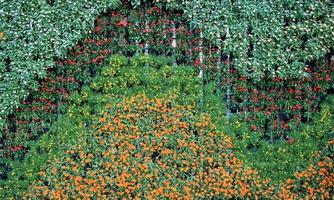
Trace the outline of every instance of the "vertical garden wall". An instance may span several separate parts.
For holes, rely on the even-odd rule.
[[[1,17],[0,30],[1,34],[0,43],[0,67],[1,73],[0,82],[1,86],[0,99],[1,106],[0,113],[0,125],[3,127],[9,114],[13,113],[15,109],[20,105],[20,100],[26,99],[30,92],[39,89],[38,79],[46,77],[46,69],[54,66],[55,58],[65,56],[68,48],[73,47],[76,42],[82,38],[82,34],[87,33],[93,26],[93,22],[100,12],[105,11],[109,8],[116,7],[120,2],[115,0],[109,1],[10,1],[1,1]]]
[[[10,170],[8,160],[21,160],[30,149],[30,146],[52,127],[51,125],[66,113],[69,96],[91,82],[103,66],[110,64],[107,58],[111,55],[121,54],[127,57],[155,55],[156,62],[167,62],[176,67],[191,65],[195,68],[202,83],[202,97],[198,103],[201,111],[205,110],[205,95],[216,95],[226,106],[226,116],[244,123],[256,141],[252,143],[253,147],[261,142],[272,143],[289,140],[291,132],[300,130],[303,123],[310,123],[314,118],[314,113],[320,110],[321,104],[334,91],[334,64],[332,59],[334,42],[334,10],[330,1],[283,1],[271,2],[237,1],[126,1],[56,1],[3,1],[0,5],[0,124],[1,129],[0,136],[0,178],[6,179]],[[244,139],[246,136],[236,134],[237,138]]]
[[[241,121],[247,121],[251,130],[261,133],[257,136],[270,142],[286,137],[291,130],[298,128],[298,123],[311,121],[311,113],[319,109],[320,104],[327,95],[333,92],[333,66],[330,59],[332,55],[331,47],[332,39],[328,36],[333,28],[332,24],[330,4],[315,2],[303,5],[297,4],[293,7],[287,4],[256,4],[249,2],[221,2],[208,1],[202,5],[203,13],[199,6],[201,1],[183,2],[185,4],[156,2],[124,2],[121,8],[109,11],[95,20],[95,26],[90,35],[75,44],[74,42],[85,35],[78,32],[86,33],[99,11],[108,8],[109,4],[99,4],[99,9],[84,10],[86,3],[69,4],[51,1],[43,3],[16,3],[22,10],[22,16],[14,13],[10,14],[11,2],[4,3],[3,9],[9,9],[4,16],[3,30],[12,30],[3,32],[1,37],[3,66],[2,81],[2,104],[3,112],[2,123],[6,124],[2,130],[2,154],[12,157],[10,152],[26,151],[26,144],[21,142],[37,139],[65,110],[66,98],[70,92],[78,89],[94,77],[97,65],[104,63],[105,56],[109,54],[123,54],[129,56],[147,53],[172,57],[174,64],[192,64],[202,75],[204,84],[216,81],[216,92],[227,105],[228,113],[235,113]],[[27,29],[13,32],[15,24],[9,23],[16,18],[27,24]],[[60,23],[60,20],[68,20],[65,13],[56,10],[71,10],[78,15],[68,16],[76,19],[71,23]],[[14,51],[18,41],[22,41],[28,49],[20,48],[26,54],[10,53],[9,48]],[[51,14],[37,20],[23,13],[29,13],[33,16],[43,16],[47,11]],[[42,26],[46,30],[57,28],[57,24],[53,22],[59,23],[59,31],[42,32]],[[81,17],[86,18],[88,23],[76,24]],[[284,12],[275,17],[269,13],[274,11]],[[61,56],[68,52],[66,59],[54,59]],[[277,32],[270,31],[269,25],[277,28]],[[60,43],[65,35],[69,42]],[[267,19],[275,20],[271,25],[267,23]],[[34,69],[42,74],[39,79]],[[249,63],[252,63],[252,74],[249,70]],[[322,47],[322,51],[309,51]],[[12,109],[16,108],[16,113],[11,115]],[[215,25],[219,16],[220,23]],[[318,38],[318,43],[311,42]],[[261,69],[263,64],[268,69]],[[65,34],[73,34],[73,38]],[[285,64],[277,62],[285,60]],[[21,95],[16,87],[20,87]],[[66,47],[72,47],[67,52]],[[301,72],[306,77],[300,77]],[[220,7],[225,12],[219,11]],[[306,12],[302,16],[301,11]],[[248,13],[251,9],[253,14]],[[33,10],[38,10],[38,14]]]

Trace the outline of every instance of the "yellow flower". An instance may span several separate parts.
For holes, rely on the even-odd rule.
[[[236,127],[239,128],[240,128],[241,125],[239,121],[236,122]]]
[[[4,32],[0,32],[0,39],[1,39],[5,37],[5,33]]]

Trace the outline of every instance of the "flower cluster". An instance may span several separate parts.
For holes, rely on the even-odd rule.
[[[135,198],[167,198],[176,199],[183,198],[190,199],[198,197],[222,195],[226,197],[250,195],[251,189],[255,183],[251,181],[256,172],[250,169],[246,170],[242,168],[242,163],[231,154],[232,143],[230,138],[214,133],[214,127],[207,116],[196,118],[188,108],[171,105],[173,100],[155,99],[151,100],[143,96],[136,96],[117,104],[114,110],[99,117],[94,126],[94,131],[90,132],[91,137],[78,141],[78,145],[66,151],[65,155],[51,164],[47,169],[39,174],[41,178],[26,195],[31,197],[70,198],[106,198],[110,197]],[[233,179],[240,179],[240,181],[233,183]],[[108,104],[105,109],[113,109]]]
[[[193,107],[174,105],[172,98],[166,99],[150,99],[143,95],[128,98],[116,104],[106,104],[104,114],[92,116],[95,120],[86,133],[76,144],[66,149],[63,155],[49,164],[44,170],[40,171],[38,180],[34,183],[24,195],[28,198],[40,198],[63,199],[74,198],[87,199],[114,198],[153,199],[158,198],[181,199],[214,198],[258,198],[290,199],[306,197],[317,198],[329,198],[333,187],[333,161],[328,158],[318,162],[316,166],[311,165],[308,170],[296,173],[295,178],[286,180],[282,184],[274,183],[268,179],[262,180],[257,171],[244,165],[233,153],[233,144],[230,137],[218,132],[208,116],[194,114]],[[334,141],[329,141],[328,146],[332,145]]]
[[[297,129],[301,122],[310,122],[313,116],[312,114],[319,109],[321,103],[326,95],[330,94],[330,90],[332,86],[334,74],[334,67],[333,63],[331,63],[323,66],[313,67],[313,70],[306,68],[306,71],[311,75],[306,78],[298,80],[284,80],[278,77],[274,79],[267,79],[257,83],[253,83],[251,79],[248,79],[240,75],[237,70],[230,74],[231,78],[233,95],[232,98],[233,108],[234,112],[238,112],[241,116],[245,116],[244,121],[248,122],[251,130],[264,132],[264,134],[275,133],[275,139],[281,138],[284,134],[288,134],[289,131]]]
[[[22,101],[20,106],[16,110],[15,114],[8,117],[8,124],[2,131],[1,141],[5,141],[0,146],[0,155],[7,159],[14,159],[23,158],[30,147],[30,141],[36,140],[43,134],[48,131],[50,126],[57,120],[59,115],[65,111],[68,104],[68,98],[73,91],[80,90],[81,85],[88,82],[95,76],[97,71],[105,61],[107,56],[112,53],[109,49],[111,39],[104,36],[100,37],[99,32],[88,36],[76,45],[68,50],[68,53],[65,59],[60,59],[56,61],[56,67],[48,69],[45,77],[39,80],[39,85],[36,86],[36,90],[31,92],[26,100]],[[105,26],[104,21],[100,17],[97,21],[97,26]]]

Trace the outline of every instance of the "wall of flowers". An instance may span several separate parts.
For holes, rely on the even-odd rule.
[[[57,61],[55,67],[48,69],[47,77],[39,80],[41,87],[36,91],[31,91],[28,98],[22,102],[19,108],[7,118],[7,124],[3,130],[4,133],[0,139],[0,155],[7,159],[22,159],[30,147],[31,142],[36,140],[43,134],[49,130],[51,124],[66,112],[67,98],[74,91],[80,90],[82,86],[90,82],[95,77],[97,69],[104,65],[108,56],[114,54],[122,54],[130,57],[135,55],[146,54],[162,55],[173,58],[174,67],[182,67],[182,65],[192,65],[198,69],[198,73],[203,72],[202,77],[203,85],[215,83],[215,93],[221,97],[221,101],[229,102],[226,109],[241,121],[246,122],[249,128],[257,134],[260,139],[270,142],[288,138],[290,131],[298,129],[300,124],[312,121],[312,113],[316,112],[327,95],[333,94],[334,66],[332,61],[328,58],[316,60],[304,68],[311,75],[303,79],[287,80],[279,77],[265,79],[258,82],[242,76],[234,66],[233,61],[233,56],[224,55],[219,48],[201,36],[201,31],[191,26],[181,11],[172,11],[149,5],[142,8],[133,9],[130,4],[124,3],[122,8],[105,13],[96,19],[95,28],[73,47],[69,49],[66,57]],[[3,169],[7,167],[5,163],[0,163]]]

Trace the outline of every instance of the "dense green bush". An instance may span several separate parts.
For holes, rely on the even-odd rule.
[[[201,185],[210,181],[212,176],[227,175],[228,172],[223,170],[223,166],[233,157],[229,152],[232,145],[228,137],[211,133],[215,130],[206,116],[195,117],[194,112],[186,107],[179,106],[173,102],[173,98],[169,99],[149,99],[143,95],[137,95],[125,99],[115,105],[105,105],[105,110],[111,110],[95,117],[88,131],[79,139],[77,143],[65,151],[58,161],[52,163],[39,173],[37,181],[33,183],[26,194],[28,198],[82,198],[86,197],[93,198],[147,198],[168,197],[172,199],[186,197],[202,197],[215,195],[209,184]],[[239,189],[231,190],[234,194],[230,194],[226,191],[224,195],[235,196]],[[90,184],[83,188],[85,181],[98,184]],[[44,180],[49,182],[50,187],[43,184]],[[239,170],[232,164],[231,169]],[[213,174],[210,170],[214,170],[218,174]],[[221,183],[225,179],[220,178]],[[95,182],[98,176],[99,181]]]
[[[0,1],[0,33],[1,31],[0,43],[0,127],[4,126],[7,115],[19,106],[21,100],[27,97],[30,92],[39,88],[38,79],[46,76],[46,69],[54,66],[55,58],[64,57],[68,49],[74,46],[77,41],[83,37],[85,33],[92,29],[96,18],[101,12],[111,8],[115,8],[120,4],[120,0],[99,1],[101,0],[90,1],[86,0],[74,1],[67,0],[63,1],[58,0],[52,1],[24,0],[16,0],[12,1]],[[0,128],[0,138],[2,135],[2,128]]]
[[[84,56],[73,59],[64,60],[62,64],[53,65],[53,62],[64,55],[67,47],[71,47],[92,27],[91,23],[96,15],[105,9],[117,4],[116,1],[75,2],[67,1],[0,1],[0,41],[0,141],[5,140],[0,146],[0,179],[10,178],[5,187],[0,186],[1,192],[11,188],[18,189],[5,191],[12,195],[25,189],[31,180],[35,179],[34,174],[45,161],[62,153],[56,149],[72,142],[88,127],[94,123],[94,115],[103,113],[105,109],[104,105],[109,103],[113,104],[127,97],[143,93],[150,98],[174,96],[173,103],[197,106],[200,111],[209,113],[217,123],[220,130],[234,137],[237,153],[248,165],[257,168],[264,177],[270,177],[277,181],[283,178],[292,178],[294,171],[304,169],[312,162],[320,160],[332,154],[328,148],[321,150],[329,154],[316,154],[333,136],[333,111],[330,107],[334,102],[326,102],[318,115],[311,116],[330,92],[333,82],[333,67],[331,63],[333,40],[330,36],[333,31],[332,5],[329,1],[289,2],[263,2],[243,1],[233,3],[226,1],[192,1],[178,5],[178,1],[158,2],[159,8],[145,1],[144,9],[134,10],[128,4],[121,10],[112,12],[96,20],[95,35],[80,42],[72,49],[75,54]],[[197,71],[190,67],[170,67],[176,58],[180,64],[195,60],[195,66],[205,66],[204,76],[201,80],[196,76]],[[114,56],[101,68],[95,64],[104,64],[104,56],[113,52],[123,53],[128,56],[136,54],[130,61],[126,56]],[[173,56],[142,56],[137,53],[148,43],[150,52]],[[224,100],[232,100],[232,104],[227,105],[228,112],[235,113],[238,118],[226,119],[222,116],[226,113]],[[69,92],[74,92],[69,98],[70,103],[69,114],[62,115],[66,109],[63,96],[68,96]],[[61,67],[64,63],[75,66],[73,71],[78,75],[74,77]],[[56,66],[51,79],[40,80],[46,76],[45,68]],[[18,109],[19,115],[7,115],[30,93],[29,97]],[[177,48],[172,47],[170,39],[175,32],[177,36]],[[41,144],[32,142],[50,129],[51,135],[41,136]],[[42,84],[53,85],[55,94],[48,94],[48,89]],[[202,50],[205,58],[204,64],[198,62],[198,57]],[[19,160],[23,159],[26,151],[31,151],[24,165]],[[204,34],[204,48],[200,48],[200,33]],[[309,74],[301,80],[287,78]],[[8,116],[7,121],[11,121],[4,130],[1,128]],[[153,29],[141,29],[147,22]],[[45,92],[36,94],[31,92],[39,88]],[[217,57],[221,58],[225,65],[217,64]],[[253,82],[262,77],[267,77],[263,82]],[[184,10],[183,16],[174,10]],[[228,92],[228,87],[232,87],[232,97]],[[186,23],[188,13],[192,22]],[[12,176],[6,173],[13,168]],[[57,119],[61,119],[55,125],[51,124]],[[14,5],[18,8],[16,12],[12,9]],[[85,45],[93,47],[87,51]],[[62,128],[70,131],[61,133]],[[215,24],[219,18],[222,24]],[[137,5],[140,1],[130,1]],[[43,107],[48,113],[38,109]],[[172,13],[165,8],[174,9]],[[172,27],[178,22],[176,30]],[[312,123],[303,125],[302,121]],[[110,43],[102,49],[104,43]]]
[[[115,104],[104,104],[104,111],[97,115],[87,116],[91,119],[91,124],[78,126],[85,126],[86,130],[74,145],[61,145],[62,154],[45,165],[36,176],[36,181],[32,182],[27,192],[22,193],[28,198],[94,198],[149,198],[158,196],[173,199],[185,198],[190,199],[214,197],[212,198],[262,198],[266,199],[309,198],[329,198],[333,190],[333,167],[333,162],[330,157],[333,153],[333,139],[328,140],[314,158],[306,163],[304,167],[296,170],[294,175],[287,179],[282,177],[274,182],[259,176],[258,172],[236,159],[230,138],[220,132],[211,122],[210,118],[204,115],[198,116],[191,107],[179,106],[173,103],[173,99],[149,99],[143,95],[136,95],[120,101]],[[275,168],[266,166],[271,169],[271,173],[277,172]]]
[[[269,143],[263,140],[261,140],[262,134],[261,132],[252,131],[247,124],[242,122],[236,117],[227,122],[228,121],[221,120],[219,127],[225,132],[232,133],[233,140],[236,146],[238,157],[245,161],[246,164],[256,168],[263,177],[269,177],[275,180],[291,178],[297,170],[304,169],[317,158],[317,152],[325,147],[327,142],[334,139],[334,106],[334,100],[333,96],[324,102],[320,113],[316,114],[313,121],[307,124],[303,124],[299,130],[292,131],[285,139],[276,141],[273,143]]]
[[[184,101],[192,99],[193,105],[200,97],[200,92],[201,88],[200,83],[200,79],[196,77],[196,70],[189,66],[181,66],[175,67],[171,66],[170,59],[167,58],[163,59],[159,58],[156,60],[154,56],[135,56],[128,62],[127,58],[121,55],[111,56],[109,64],[101,68],[100,76],[97,76],[90,85],[90,88],[96,92],[121,96],[124,95],[128,96],[134,94],[145,93],[151,97],[166,97],[170,95],[175,95]]]
[[[205,40],[202,49],[204,56],[204,66],[208,69],[216,68],[216,59],[220,57],[226,65],[221,65],[215,80],[221,83],[232,84],[233,103],[227,106],[229,111],[235,112],[256,109],[263,106],[263,102],[258,103],[251,103],[250,95],[252,90],[259,87],[267,93],[270,89],[281,86],[272,80],[271,72],[276,69],[274,78],[287,78],[295,72],[305,74],[310,73],[305,67],[316,68],[315,61],[320,61],[328,62],[331,55],[330,48],[333,42],[332,37],[326,36],[332,31],[331,8],[327,1],[321,2],[312,1],[305,4],[294,3],[295,7],[280,3],[259,3],[248,1],[231,4],[226,1],[221,2],[207,1],[195,1],[191,3],[181,4],[177,1],[149,3],[135,9],[125,3],[119,10],[113,10],[96,19],[96,25],[94,33],[74,47],[75,42],[85,34],[78,35],[77,29],[82,33],[86,33],[88,20],[93,14],[85,15],[84,23],[77,24],[65,23],[61,30],[56,29],[62,22],[51,24],[44,22],[48,20],[54,21],[62,20],[60,10],[72,5],[68,2],[39,2],[34,4],[30,2],[21,6],[21,1],[11,3],[3,2],[4,11],[4,26],[15,26],[15,23],[10,23],[10,16],[16,14],[10,10],[10,6],[14,4],[23,9],[17,14],[30,27],[30,18],[36,19],[35,13],[40,13],[41,19],[32,22],[33,29],[21,29],[30,32],[26,35],[32,35],[30,39],[36,39],[45,41],[34,44],[34,51],[37,55],[33,54],[29,58],[29,48],[22,48],[21,54],[26,56],[15,58],[20,59],[24,58],[24,62],[11,64],[12,58],[17,53],[8,51],[16,41],[31,42],[30,40],[24,41],[25,35],[19,31],[15,34],[3,27],[0,43],[4,47],[1,51],[3,82],[5,87],[1,87],[6,98],[1,100],[2,108],[6,108],[2,116],[0,109],[0,123],[12,120],[13,116],[8,116],[9,111],[6,107],[17,108],[20,100],[33,90],[26,92],[27,86],[37,88],[39,82],[33,71],[43,72],[39,66],[55,66],[50,62],[56,60],[51,55],[64,55],[65,47],[77,48],[74,53],[87,55],[66,61],[76,64],[82,64],[87,58],[92,59],[86,62],[100,63],[104,55],[95,56],[99,50],[111,53],[123,53],[128,56],[139,53],[145,43],[148,42],[150,53],[172,55],[167,62],[164,56],[156,57],[156,67],[161,68],[160,61],[172,63],[176,56],[178,63],[185,63],[194,62],[198,68],[200,49],[199,36],[201,25],[207,24],[203,30]],[[269,130],[274,126],[275,119],[277,124],[283,123],[281,119],[277,120],[277,115],[283,115],[292,118],[304,109],[309,113],[310,107],[300,108],[300,100],[295,99],[292,106],[282,106],[289,104],[291,99],[286,99],[279,105],[286,111],[272,112],[266,105],[262,111],[254,114],[251,118],[256,118],[253,125],[258,129]],[[78,69],[78,84],[88,83],[94,76],[97,66]],[[311,84],[315,94],[319,90],[318,86],[322,87],[324,93],[333,80],[329,77],[321,77],[327,82],[319,85],[318,80],[305,84],[306,89]],[[16,74],[14,65],[22,65],[23,73],[30,58],[35,62],[29,72],[23,76]],[[247,71],[251,77],[265,76],[267,80],[260,83],[253,84],[254,79],[244,80],[245,68],[249,67],[250,62],[253,68]],[[268,32],[268,27],[272,24],[264,23],[267,19],[259,17],[263,15],[272,17],[275,27],[275,32]],[[85,1],[74,3],[75,7],[74,12],[81,16],[84,8]],[[77,38],[62,46],[60,38],[69,33],[68,39]],[[18,91],[20,87],[25,88],[20,95],[9,95],[15,86]],[[223,95],[228,96],[226,87],[218,88],[221,84],[217,83],[217,89]],[[233,75],[233,83],[229,83],[229,70],[235,70],[239,72]],[[32,34],[39,30],[37,26],[46,27],[47,33]],[[226,38],[225,43],[219,40],[225,36],[227,26],[229,30],[231,38]],[[177,36],[176,40],[177,48],[172,47],[171,42],[174,32]],[[258,16],[249,15],[249,8],[254,8]],[[299,35],[297,30],[312,29],[312,31]],[[183,16],[180,12],[171,12],[167,9],[184,10]],[[88,51],[81,44],[95,46]],[[281,82],[292,86],[288,89],[295,89],[291,81]],[[205,10],[197,10],[201,2],[205,6]],[[210,10],[216,10],[221,8],[225,10],[212,14]],[[288,126],[294,127],[298,122],[292,121]],[[137,60],[138,64],[151,60],[148,55],[147,61]],[[188,14],[192,14],[193,20],[189,23]],[[135,53],[129,48],[134,46],[138,49]],[[268,10],[255,9],[264,5]],[[103,49],[98,47],[106,43],[110,43]],[[208,17],[209,21],[201,21],[203,16]],[[286,49],[289,49],[293,56],[289,57]],[[148,22],[149,30],[142,29]],[[283,135],[282,131],[278,131],[277,138]],[[41,129],[47,129],[51,120]],[[280,15],[274,16],[272,11],[277,11]],[[175,31],[171,25],[177,21]],[[308,16],[300,15],[303,9]],[[287,30],[281,35],[277,30]],[[50,33],[50,27],[58,30]],[[214,24],[219,18],[221,25]],[[229,61],[225,60],[227,55],[231,55]],[[129,1],[137,6],[138,1]],[[21,16],[21,11],[30,15]],[[45,17],[42,12],[51,12]],[[107,1],[98,6],[105,7]],[[64,106],[59,106],[59,110],[65,110]],[[321,42],[315,43],[315,37]],[[318,49],[310,53],[309,49]],[[321,101],[321,95],[315,102]],[[283,58],[276,59],[278,54]],[[26,79],[20,82],[19,77]],[[27,83],[29,79],[35,83]],[[101,84],[108,80],[100,80]],[[7,130],[12,125],[7,124]],[[30,79],[23,78],[29,75]],[[223,37],[217,39],[216,35]],[[61,68],[56,64],[57,70]],[[271,116],[264,114],[270,112]],[[94,10],[95,15],[99,10]],[[48,59],[48,64],[43,63]],[[11,98],[16,99],[12,103]],[[14,147],[21,144],[13,144]],[[218,34],[211,35],[218,32],[222,31]]]
[[[105,40],[105,34],[94,30],[94,34],[83,34],[84,39],[79,41],[73,48],[68,49],[66,57],[61,59],[55,58],[55,64],[52,68],[48,68],[46,77],[36,80],[40,86],[38,90],[29,92],[28,96],[18,107],[13,114],[8,116],[7,125],[3,128],[1,128],[2,134],[0,137],[0,179],[7,179],[6,171],[11,170],[7,164],[9,160],[19,160],[23,159],[26,153],[30,149],[30,145],[40,138],[40,136],[47,132],[55,121],[66,112],[68,103],[68,96],[73,92],[81,89],[81,87],[91,82],[96,75],[96,71],[101,67],[110,53],[110,40]],[[97,20],[96,26],[100,25],[100,20]]]
[[[167,65],[170,63],[167,58],[156,63],[154,57],[151,57],[151,62],[147,63],[143,62],[139,65],[121,55],[115,55],[110,57],[109,61],[101,68],[97,70],[97,75],[90,84],[82,87],[80,91],[73,92],[68,99],[69,102],[67,114],[62,115],[50,128],[49,132],[45,134],[36,142],[33,141],[29,143],[30,149],[22,164],[22,160],[0,160],[12,170],[2,168],[1,174],[8,176],[8,180],[0,180],[0,194],[14,196],[21,194],[33,180],[35,180],[40,167],[45,165],[47,160],[51,160],[63,153],[60,149],[65,149],[79,138],[87,131],[86,127],[92,124],[95,119],[93,115],[104,113],[106,104],[121,101],[124,96],[130,96],[144,93],[148,96],[165,98],[169,96],[177,95],[177,91],[180,95],[174,100],[181,105],[195,105],[200,97],[200,86],[199,81],[195,76],[195,70],[191,67],[185,67],[176,68]],[[146,56],[138,56],[133,60],[146,60]],[[187,84],[191,84],[192,87],[183,87]],[[164,66],[159,69],[158,65]],[[169,72],[168,77],[165,71]]]
[[[152,66],[144,62],[140,65],[134,64],[132,60],[128,61],[124,56],[116,55],[111,57],[109,62],[104,67],[97,71],[97,76],[90,84],[83,87],[80,92],[74,92],[69,98],[70,103],[68,112],[59,119],[51,128],[49,133],[42,136],[38,142],[31,145],[31,149],[24,161],[16,161],[9,163],[13,169],[9,174],[9,179],[0,183],[1,198],[18,197],[26,191],[29,185],[41,178],[40,170],[52,170],[49,166],[53,166],[55,160],[64,156],[66,151],[78,144],[78,141],[95,140],[92,136],[92,129],[96,130],[97,123],[108,110],[112,113],[118,111],[116,106],[119,102],[128,109],[129,104],[124,101],[124,97],[131,99],[135,95],[144,93],[148,96],[154,98],[158,97],[162,98],[173,97],[170,101],[171,105],[184,105],[187,109],[191,108],[193,114],[199,112],[199,104],[202,92],[206,94],[204,99],[202,111],[206,112],[212,116],[217,125],[216,131],[232,137],[235,145],[231,150],[236,155],[244,160],[243,165],[258,169],[258,173],[264,178],[274,179],[274,182],[264,184],[269,195],[279,191],[273,191],[269,184],[281,184],[285,180],[295,179],[295,172],[299,172],[307,168],[312,163],[321,161],[332,153],[331,148],[325,148],[327,141],[332,141],[333,131],[333,103],[330,99],[324,104],[323,109],[318,118],[314,123],[303,128],[303,134],[292,134],[294,141],[291,145],[288,140],[279,142],[272,145],[260,142],[260,146],[256,146],[258,142],[257,132],[251,132],[249,128],[236,120],[227,120],[223,114],[224,107],[218,97],[214,95],[215,85],[211,83],[202,88],[200,80],[196,76],[195,70],[190,67],[177,67],[167,66],[168,62],[164,63],[159,68],[155,67],[154,57]],[[207,119],[203,119],[195,126],[206,126]],[[110,86],[107,82],[99,84],[99,80],[103,79],[110,80]],[[321,185],[315,185],[326,192],[331,191]],[[240,189],[230,190],[238,196]],[[295,191],[291,193],[297,195],[306,193]],[[241,170],[241,162],[236,169]],[[123,77],[136,77],[131,80]],[[234,180],[240,180],[238,175]],[[149,108],[155,110],[154,105]],[[125,112],[123,108],[119,112]],[[322,153],[318,154],[319,148]],[[144,60],[148,58],[140,58]]]

